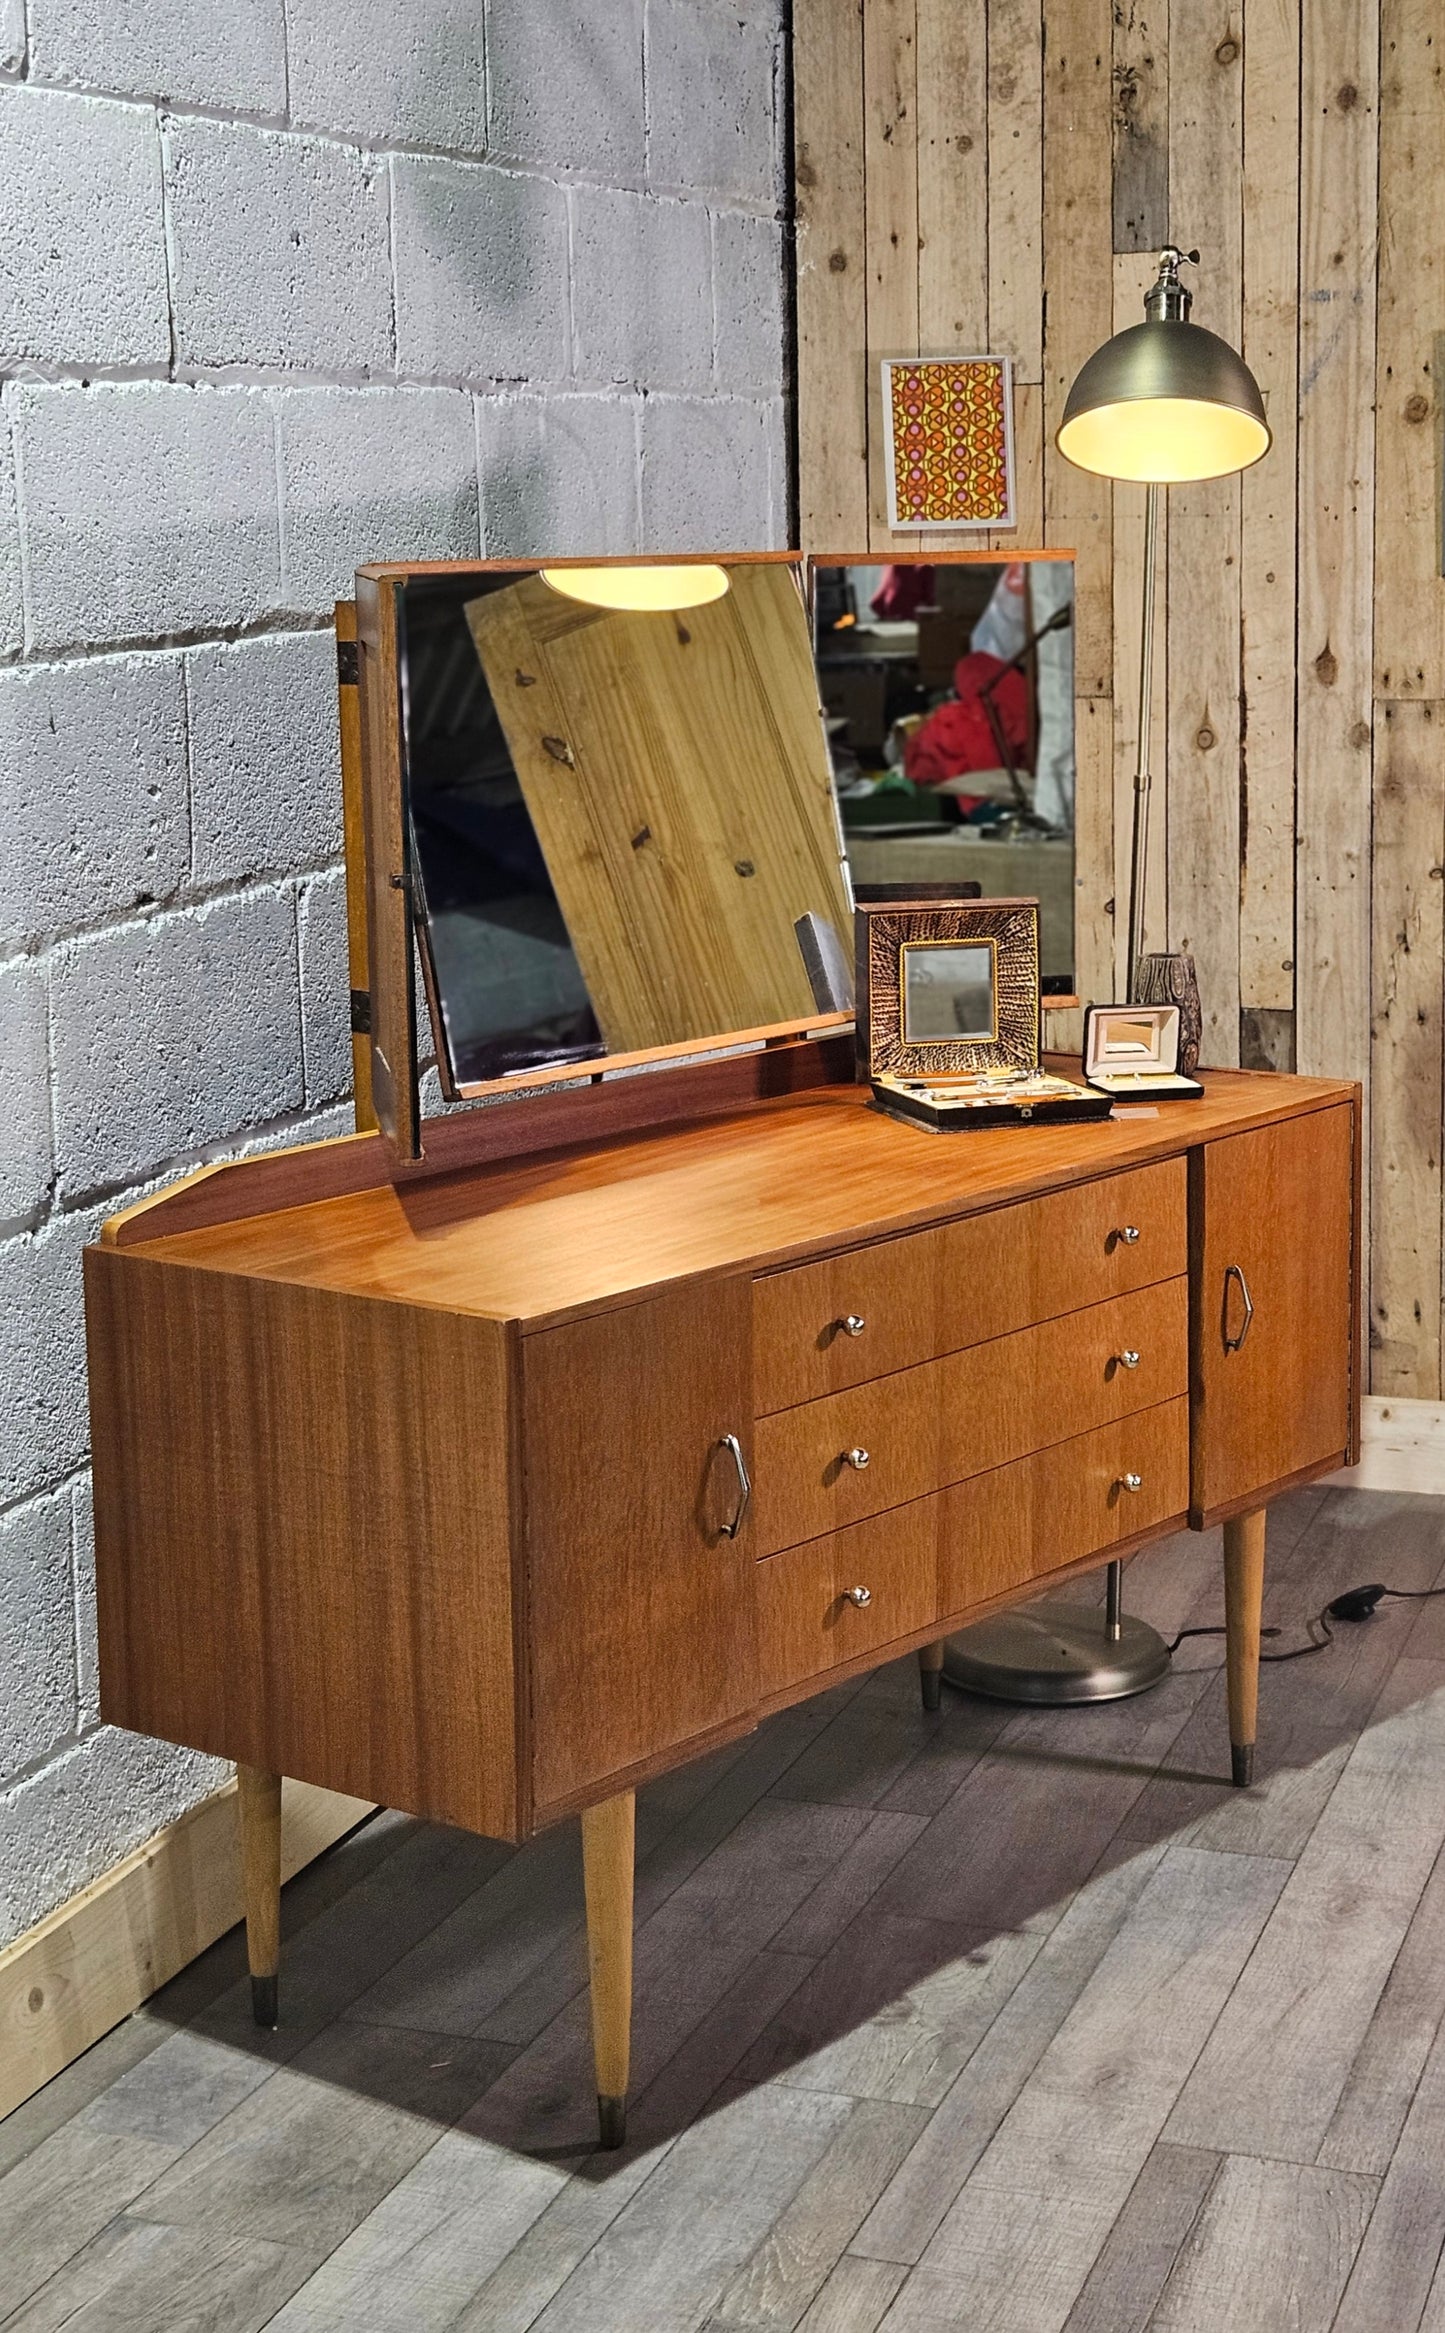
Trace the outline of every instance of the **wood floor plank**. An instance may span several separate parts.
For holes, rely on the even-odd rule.
[[[1401,1660],[1392,1673],[1378,1721],[1360,1738],[1290,1879],[1255,1957],[1234,1993],[1171,2117],[1166,2136],[1176,2144],[1313,2162],[1318,2154],[1445,1835],[1445,1667]]]
[[[1028,1972],[875,2205],[850,2248],[861,2255],[906,2264],[918,2261],[1015,2098],[1041,2059],[1161,1861],[1163,1849],[1140,1849],[1130,1859],[1099,1871],[1052,1930]]]
[[[536,2333],[677,2333],[713,2315],[730,2280],[786,2208],[853,2111],[852,2101],[766,2087],[745,2093],[686,2132],[668,2152],[536,2321]]]
[[[1445,1852],[1441,1850],[1430,1875],[1320,2147],[1317,2160],[1325,2166],[1381,2175],[1388,2169],[1445,2010]]]
[[[572,2174],[565,2166],[535,2162],[462,2129],[443,2133],[316,2270],[275,2319],[274,2333],[383,2333],[445,2333],[555,2198]]]
[[[1338,2315],[1338,2333],[1373,2333],[1387,2325],[1392,2333],[1414,2333],[1434,2287],[1445,2238],[1445,2032],[1436,2034],[1397,2142]]]
[[[125,2216],[115,2220],[15,2316],[7,2320],[7,2333],[158,2333],[158,2329],[186,2328],[186,2333],[261,2333],[307,2274],[308,2260],[280,2245],[246,2237],[217,2238],[204,2230],[163,2226]]]
[[[1222,2159],[1216,2154],[1158,2144],[1152,2150],[1066,2322],[1065,2333],[1144,2333],[1184,2244],[1219,2171]]]
[[[1039,1925],[1000,1934],[902,1915],[870,1902],[803,1982],[742,2064],[744,2078],[932,2107],[942,2100],[1043,1945],[1045,1930]]]
[[[504,2056],[495,2046],[345,2022],[332,2026],[222,2120],[137,2202],[137,2216],[167,2224],[201,2228],[214,2235],[252,2236],[291,2247],[314,2266],[341,2242],[494,2079]]]
[[[27,2300],[174,2162],[181,2147],[152,2139],[118,2136],[75,2121],[52,2134],[0,2181],[0,2319]]]
[[[1231,2333],[1328,2333],[1376,2196],[1377,2181],[1359,2175],[1288,2163],[1228,2158],[1171,2274],[1151,2323],[1151,2333],[1203,2333],[1226,2325]],[[1401,2333],[1397,2320],[1380,2320],[1376,2333]]]
[[[838,1862],[772,1941],[775,1949],[814,1958],[826,1953],[926,1828],[926,1817],[903,1813],[875,1812]]]
[[[838,2262],[797,2329],[797,2333],[875,2333],[907,2272],[896,2264],[846,2254]]]
[[[795,2194],[723,2292],[717,2313],[720,2324],[754,2333],[791,2333],[819,2292],[880,2190],[900,2165],[927,2118],[921,2109],[864,2099],[857,2102]]]
[[[917,2277],[904,2286],[886,2322],[891,2333],[935,2324],[941,2286],[967,2292],[971,2323],[998,2333],[1059,2333],[1161,2131],[1190,2067],[1273,1908],[1288,1867],[1277,1862],[1174,1848],[1165,1855],[927,2247]]]
[[[871,1807],[881,1804],[927,1751],[939,1729],[943,1713],[930,1714],[922,1709],[916,1658],[908,1658],[873,1673],[774,1786],[775,1795],[821,1803]]]

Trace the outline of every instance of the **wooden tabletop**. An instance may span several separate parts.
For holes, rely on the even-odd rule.
[[[1212,1072],[1202,1100],[1117,1110],[1108,1121],[936,1134],[899,1123],[871,1108],[866,1088],[832,1088],[688,1127],[510,1165],[476,1168],[427,1183],[375,1188],[128,1244],[129,1252],[198,1268],[300,1283],[542,1327],[620,1302],[636,1301],[681,1280],[807,1258],[830,1248],[988,1208],[1179,1152],[1209,1138],[1351,1099],[1354,1089],[1343,1083],[1245,1072]]]

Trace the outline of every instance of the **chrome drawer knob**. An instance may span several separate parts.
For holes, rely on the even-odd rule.
[[[864,1447],[854,1447],[843,1454],[845,1463],[852,1468],[859,1471],[866,1469],[870,1462],[870,1452]]]
[[[854,1586],[843,1592],[845,1600],[859,1609],[868,1607],[871,1603],[871,1590],[865,1586]]]
[[[1114,1356],[1117,1365],[1129,1371],[1136,1370],[1140,1363],[1141,1356],[1138,1350],[1131,1349],[1125,1349]]]
[[[1127,1493],[1138,1493],[1142,1487],[1142,1476],[1135,1472],[1127,1472],[1120,1477],[1118,1486]]]
[[[842,1318],[836,1325],[850,1338],[858,1338],[866,1329],[866,1317],[850,1313]]]
[[[1119,1237],[1123,1244],[1131,1246],[1138,1243],[1141,1235],[1139,1227],[1131,1225],[1126,1225],[1119,1231]]]

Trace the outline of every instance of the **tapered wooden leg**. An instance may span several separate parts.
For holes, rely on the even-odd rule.
[[[1267,1511],[1262,1509],[1233,1519],[1224,1525],[1224,1553],[1227,1687],[1233,1783],[1242,1788],[1252,1781],[1256,1726]]]
[[[254,2019],[259,2026],[274,2028],[278,2021],[278,1985],[280,1934],[281,1842],[281,1776],[242,1764],[238,1768],[243,1897]]]
[[[941,1686],[946,1640],[940,1639],[919,1649],[918,1657],[922,1700],[925,1711],[934,1712],[941,1708]]]
[[[626,2135],[626,2097],[629,2075],[632,1983],[635,1795],[629,1790],[584,1811],[581,1818],[589,1959],[591,2009],[601,2145],[608,2149],[622,2146]]]

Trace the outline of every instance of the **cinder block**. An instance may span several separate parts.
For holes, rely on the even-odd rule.
[[[290,118],[294,123],[355,133],[388,144],[420,144],[480,154],[486,147],[486,110],[484,12],[480,3],[460,7],[452,0],[353,0],[342,11],[333,0],[287,0]]]
[[[675,389],[709,386],[712,374],[711,257],[708,214],[703,206],[630,193],[580,186],[572,189],[574,371],[579,378]]]
[[[320,368],[329,374],[389,367],[391,356],[391,287],[386,164],[348,145],[234,124],[193,120],[171,124],[165,138],[178,362],[193,366],[244,364]]]
[[[0,1380],[6,1388],[0,1408],[0,1503],[12,1502],[55,1484],[85,1464],[88,1442],[81,1252],[86,1242],[97,1239],[107,1208],[56,1216],[39,1232],[0,1243]]]
[[[137,383],[93,387],[17,385],[9,392],[24,475],[23,530],[28,554],[28,630],[30,651],[161,637],[246,623],[276,610],[281,590],[274,434],[269,392]]]
[[[479,556],[478,502],[470,399],[463,393],[443,390],[378,389],[281,392],[279,399],[283,512],[288,600],[297,610],[329,616],[335,597],[351,594],[357,565],[379,559],[462,558]]]
[[[157,1169],[302,1108],[304,1098],[294,906],[290,891],[257,889],[193,910],[126,926],[58,950],[51,968],[58,1187],[67,1197],[139,1181]]]
[[[306,1100],[308,1107],[322,1106],[352,1094],[353,1082],[350,1036],[350,987],[344,871],[339,870],[301,885],[298,912]]]
[[[5,1099],[0,1123],[0,1224],[23,1222],[40,1208],[48,1191],[52,1162],[50,1117],[46,981],[43,965],[33,957],[22,957],[0,967],[0,1093]]]
[[[476,404],[484,540],[488,557],[625,553],[636,549],[640,539],[636,397],[561,395],[546,397],[482,398]]]
[[[648,550],[737,550],[775,547],[775,524],[771,506],[768,412],[761,404],[744,399],[645,398],[642,421],[642,494],[643,542]]]
[[[330,631],[293,633],[194,650],[186,658],[190,729],[192,869],[195,882],[207,888],[248,877],[283,873],[337,859],[343,846],[335,640]]]
[[[9,406],[0,406],[0,657],[20,654],[24,643],[24,620],[19,521],[13,439]]]
[[[565,9],[537,7],[536,0],[491,0],[488,18],[489,143],[493,153],[568,170],[588,170],[625,183],[641,184],[645,165],[644,140],[643,0],[583,0]]]
[[[0,70],[17,73],[23,69],[26,53],[25,0],[0,0]]]
[[[5,266],[0,272],[0,344],[8,371],[20,360],[165,367],[169,345],[158,132],[149,109],[22,85],[0,86],[0,177],[6,189]]]
[[[774,396],[782,391],[785,379],[784,260],[783,229],[776,221],[738,213],[719,213],[714,219],[714,321],[717,381],[725,389],[757,390]]]
[[[654,187],[706,192],[773,210],[782,202],[778,103],[781,27],[776,0],[650,0],[648,15],[648,175]]]
[[[393,163],[393,184],[398,368],[408,375],[439,376],[481,384],[494,380],[558,380],[565,374],[568,241],[565,194],[547,179],[472,164],[397,156]]]
[[[246,0],[243,6],[217,6],[217,0],[148,0],[146,5],[116,6],[114,0],[29,0],[32,75],[44,80],[68,82],[150,98],[173,98],[255,113],[282,115],[286,101],[286,66],[282,0]]]
[[[100,1728],[0,1796],[0,1942],[12,1941],[224,1782],[230,1769],[223,1762],[110,1727]]]
[[[66,1489],[28,1502],[0,1518],[0,1781],[34,1765],[77,1731],[76,1643],[72,1592],[71,1495]]]
[[[93,1501],[90,1474],[72,1485],[71,1559],[76,1651],[77,1732],[85,1732],[99,1721],[99,1691]]]
[[[151,655],[92,658],[79,663],[12,667],[0,672],[0,856],[0,947],[28,941],[168,896],[183,880],[188,866],[184,692],[179,656]]]

